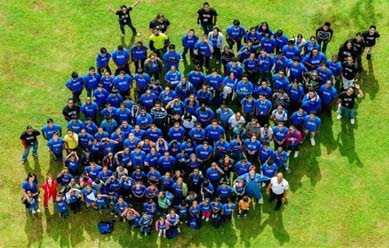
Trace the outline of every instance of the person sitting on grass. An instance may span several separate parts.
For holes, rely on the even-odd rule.
[[[27,190],[23,196],[22,201],[22,202],[26,207],[28,209],[28,213],[33,214],[40,213],[40,208],[39,210],[38,202],[34,197],[31,191],[29,189],[28,192]]]
[[[168,228],[169,227],[165,217],[163,216],[161,216],[155,224],[155,228],[158,233],[158,236],[161,237],[163,235],[164,238],[166,238],[166,231]]]

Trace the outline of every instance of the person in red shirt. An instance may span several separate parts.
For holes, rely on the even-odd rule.
[[[57,183],[54,179],[53,181],[53,177],[51,174],[47,174],[45,182],[42,185],[42,187],[44,191],[44,195],[43,204],[45,208],[48,208],[48,202],[50,198],[52,199],[55,204],[57,193]]]

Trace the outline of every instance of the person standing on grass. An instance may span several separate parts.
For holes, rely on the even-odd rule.
[[[325,54],[326,52],[327,46],[328,44],[331,40],[333,36],[333,31],[331,27],[329,22],[325,22],[324,25],[321,26],[316,29],[316,34],[317,40],[319,44],[321,52]]]
[[[109,6],[109,11],[117,15],[118,15],[118,19],[121,32],[121,36],[124,37],[125,35],[125,27],[126,25],[129,26],[133,33],[133,35],[139,36],[140,35],[136,30],[136,29],[133,25],[131,20],[130,11],[142,1],[140,0],[138,0],[132,5],[128,9],[126,5],[121,5],[120,10],[115,11],[110,7]]]
[[[208,2],[204,2],[203,4],[203,8],[199,9],[197,12],[197,23],[204,31],[204,33],[208,35],[216,25],[217,21],[217,17],[218,15],[216,10],[210,6]]]
[[[37,154],[38,146],[38,140],[37,136],[38,136],[42,133],[34,129],[33,129],[31,125],[27,126],[26,131],[22,132],[20,139],[24,148],[23,153],[21,158],[21,162],[23,165],[26,161],[29,153],[32,147],[32,152],[34,157],[38,157],[38,152]]]
[[[315,146],[316,143],[314,138],[319,130],[321,124],[321,120],[317,115],[316,117],[316,112],[312,111],[309,115],[304,118],[303,129],[305,134],[303,142],[305,139],[309,134],[310,132],[310,141],[312,146]]]
[[[319,87],[318,91],[319,97],[320,95],[322,106],[321,104],[321,109],[323,112],[324,113],[331,117],[332,115],[331,106],[333,101],[336,99],[337,95],[337,91],[335,87],[333,85],[332,87],[332,82],[331,80],[327,80],[326,83]]]
[[[79,76],[77,72],[72,72],[71,77],[72,78],[68,80],[65,85],[72,93],[72,98],[74,102],[79,103],[81,102],[80,97],[84,87],[83,78]]]
[[[362,34],[367,50],[367,55],[366,59],[369,60],[371,59],[371,53],[376,43],[376,39],[380,37],[380,34],[376,31],[376,27],[375,25],[371,25],[369,29],[364,31]]]
[[[42,185],[42,187],[44,191],[44,195],[43,204],[45,208],[48,208],[48,203],[51,197],[53,203],[55,203],[57,195],[57,182],[56,182],[51,174],[47,174],[45,182]]]
[[[109,66],[109,62],[111,58],[111,54],[106,51],[108,50],[104,47],[103,46],[100,50],[100,53],[97,55],[96,60],[96,67],[98,71],[99,74],[102,75],[106,73],[104,72],[109,72],[109,74],[112,74],[111,70]]]
[[[360,99],[364,97],[364,94],[360,88],[360,86],[356,84],[355,87],[350,87],[345,91],[341,92],[338,98],[339,108],[339,114],[336,119],[340,120],[345,114],[346,110],[350,111],[349,112],[350,122],[352,124],[356,123],[355,122],[354,108],[355,102],[355,98],[356,98]],[[355,93],[355,88],[358,92],[358,94]]]
[[[62,127],[59,125],[55,123],[54,122],[51,118],[47,120],[47,125],[46,125],[41,129],[42,135],[44,138],[45,139],[48,141],[53,137],[54,133],[56,133],[60,136],[62,136]]]
[[[270,195],[269,202],[271,202],[277,199],[277,201],[275,209],[276,211],[280,210],[282,204],[286,201],[288,193],[289,187],[289,183],[283,178],[283,174],[278,172],[277,176],[276,176],[271,179],[266,191],[266,194]]]

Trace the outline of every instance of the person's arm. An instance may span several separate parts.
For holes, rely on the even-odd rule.
[[[142,0],[137,0],[132,6],[131,4],[131,8],[135,8],[141,1]]]
[[[288,190],[285,189],[283,196],[281,200],[283,201],[281,202],[285,202],[288,194]]]
[[[216,26],[217,24],[217,13],[214,14],[213,26]]]
[[[359,84],[355,84],[355,88],[357,89],[359,93],[358,92],[357,98],[360,99],[364,97],[364,94],[360,88],[360,85]]]
[[[116,14],[117,12],[110,7],[108,7],[108,10],[112,13]]]
[[[268,188],[267,186],[266,193],[267,195],[270,194],[270,190],[272,186],[272,183],[269,183]]]

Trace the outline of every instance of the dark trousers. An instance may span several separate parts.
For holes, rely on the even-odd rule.
[[[220,48],[216,47],[214,47],[214,54],[213,52],[214,58],[217,60],[215,61],[220,61],[221,59],[221,52]]]
[[[83,91],[78,91],[80,92],[72,92],[72,98],[74,102],[75,103],[79,103],[81,102],[80,97],[80,96],[82,92]]]
[[[329,116],[330,118],[332,115],[332,111],[331,104],[326,104],[322,102],[322,109],[321,109],[323,113]]]
[[[235,43],[236,42],[234,42],[231,40],[227,40],[228,44],[229,44],[229,48],[232,50]],[[237,40],[239,41],[236,41],[237,47],[237,51],[238,53],[242,45],[241,42],[241,40]]]
[[[259,124],[262,126],[264,126],[266,124],[270,125],[269,124],[269,117],[266,115],[257,115],[257,119]]]
[[[327,41],[320,41],[322,40],[318,41],[320,48],[321,52],[326,53],[326,51],[328,43]]]
[[[143,60],[134,60],[135,70],[135,74],[139,68],[144,69],[144,65],[145,59],[141,59]]]
[[[281,200],[283,196],[283,194],[275,194],[271,189],[270,191],[270,195],[269,202],[271,202],[275,200],[276,198],[277,202],[276,205],[275,210],[279,210],[280,209],[282,204],[282,200]]]
[[[296,151],[299,151],[299,145],[293,145],[295,146],[288,145],[288,146],[287,150],[294,151],[292,150]]]
[[[112,72],[108,64],[105,68],[104,66],[104,70],[103,68],[98,68],[98,73],[101,75],[103,75],[106,71],[110,73],[111,75],[112,73]]]
[[[126,64],[121,68],[117,68],[115,71],[115,76],[119,75],[121,70],[122,71],[123,71],[127,74],[131,75],[130,68],[129,70],[129,65],[128,63]]]
[[[194,49],[192,48],[185,48],[185,46],[182,54],[182,58],[185,59],[185,57],[189,50],[190,57],[192,60],[194,53]]]
[[[203,28],[204,32],[204,33],[208,35],[212,30],[213,29],[213,25],[211,24],[201,23],[201,27]]]
[[[137,34],[136,28],[134,27],[131,21],[130,22],[122,24],[123,23],[118,24],[120,25],[120,29],[123,35],[124,33],[125,35],[125,27],[126,25],[129,26],[130,29],[132,30],[133,34]]]

